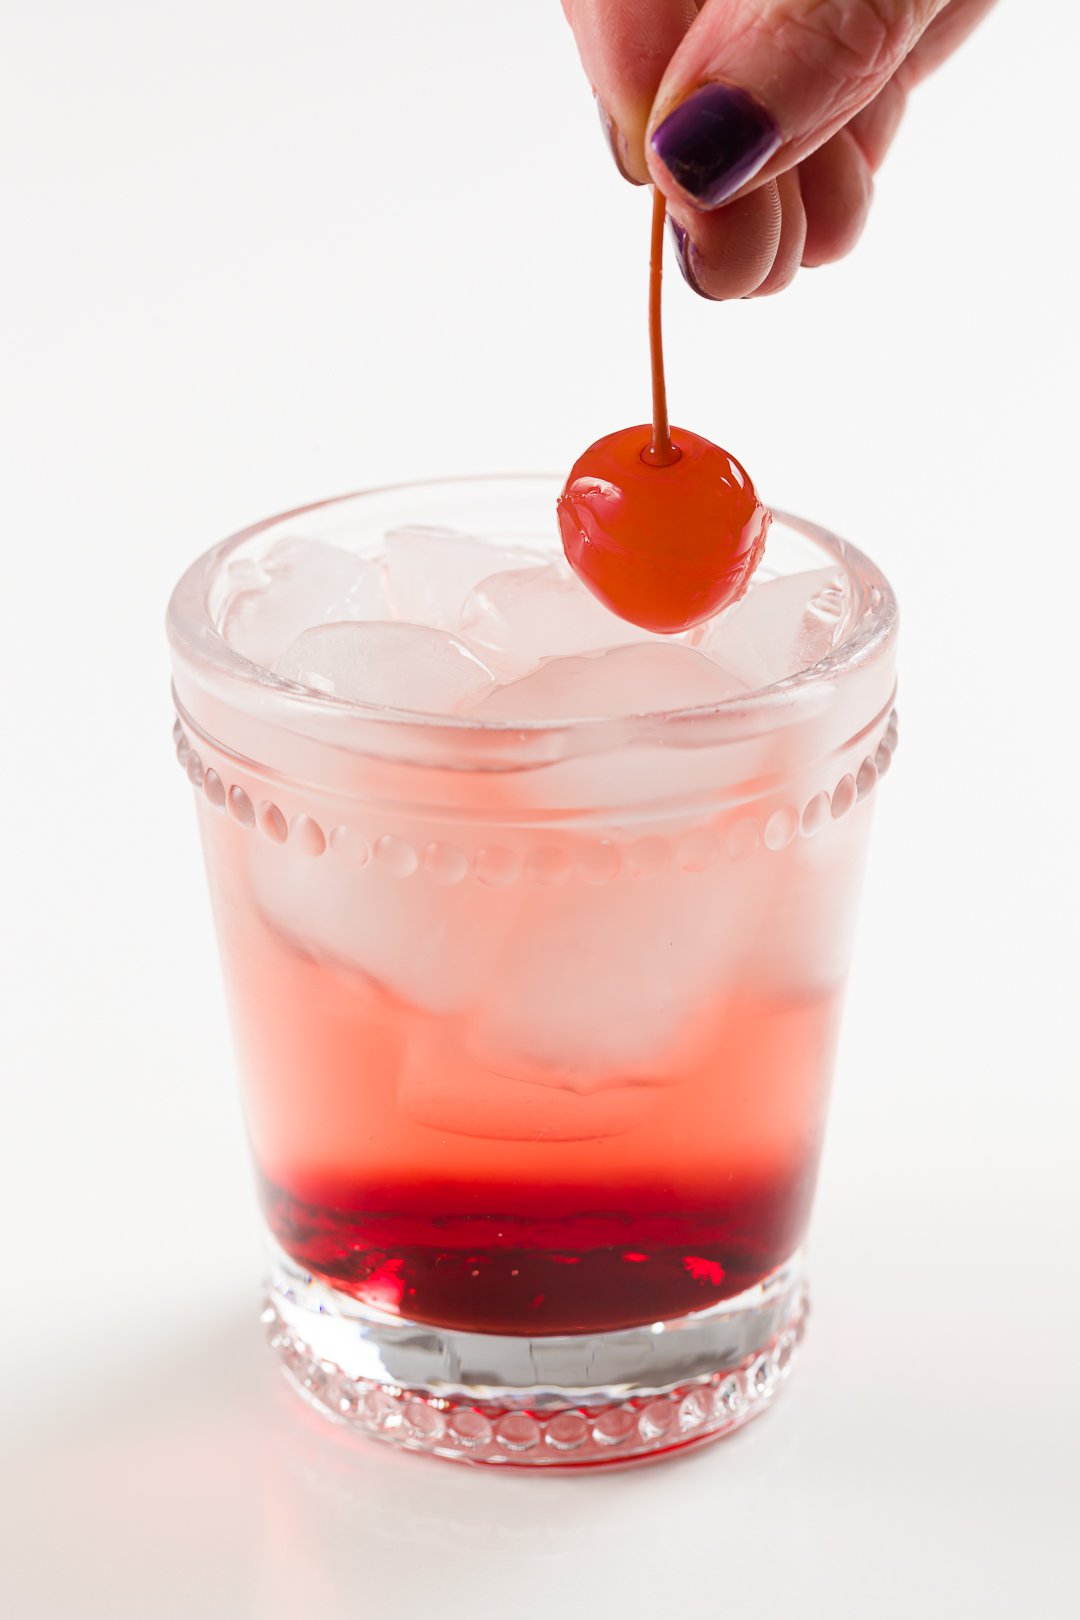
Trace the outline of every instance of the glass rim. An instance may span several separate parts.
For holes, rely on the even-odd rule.
[[[554,717],[542,720],[482,719],[392,708],[319,692],[276,674],[232,648],[214,622],[209,609],[210,587],[219,569],[236,549],[264,531],[302,516],[370,497],[407,494],[410,490],[533,483],[559,486],[562,475],[546,472],[449,475],[371,486],[314,501],[270,515],[226,537],[197,557],[182,574],[170,597],[166,617],[168,638],[175,653],[235,684],[260,689],[310,713],[412,732],[435,731],[462,736],[538,736],[555,732],[582,737],[638,721],[654,725],[665,721],[692,726],[695,720],[707,726],[713,741],[716,726],[729,717],[733,735],[745,735],[748,721],[768,711],[795,705],[839,676],[869,661],[894,633],[898,618],[897,600],[887,578],[865,553],[818,524],[773,507],[773,518],[824,547],[862,589],[864,607],[851,631],[827,657],[781,680],[715,702],[676,709],[655,709],[628,716]]]

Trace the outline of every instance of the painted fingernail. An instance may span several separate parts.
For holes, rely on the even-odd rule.
[[[669,216],[669,224],[673,241],[675,256],[684,279],[694,292],[703,297],[707,297],[695,274],[693,262],[694,248],[688,232],[677,220]]]
[[[627,142],[597,94],[594,92],[595,99],[601,125],[617,168],[621,176],[632,184],[640,186],[644,183],[635,178],[628,170],[626,158]]]
[[[651,134],[651,148],[677,183],[703,209],[715,208],[727,200],[762,168],[781,144],[781,133],[771,114],[746,92],[728,84],[714,83],[701,86],[676,106]]]

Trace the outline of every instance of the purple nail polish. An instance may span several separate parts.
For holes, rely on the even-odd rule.
[[[693,245],[685,228],[670,215],[668,222],[672,236],[675,256],[684,279],[695,293],[703,297],[708,297],[698,280],[693,267]]]
[[[602,128],[607,140],[615,164],[621,176],[634,185],[639,186],[643,183],[637,179],[627,170],[624,152],[626,142],[597,94],[593,92]]]
[[[676,106],[651,134],[651,148],[681,188],[703,209],[715,208],[727,200],[762,168],[781,143],[781,133],[773,117],[749,93],[728,84],[714,83],[701,86]]]

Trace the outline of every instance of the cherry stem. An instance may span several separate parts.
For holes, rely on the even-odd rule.
[[[654,186],[653,197],[650,254],[649,307],[649,334],[652,384],[652,442],[642,451],[642,459],[653,466],[662,467],[670,466],[680,459],[681,452],[671,439],[668,416],[662,342],[661,300],[664,233],[666,214],[666,200],[659,188]]]

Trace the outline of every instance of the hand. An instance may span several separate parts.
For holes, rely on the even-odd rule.
[[[800,265],[817,266],[838,259],[851,249],[863,228],[871,200],[873,177],[896,132],[909,91],[956,49],[994,0],[644,0],[562,0],[621,172],[635,183],[653,182],[666,194],[682,274],[694,290],[713,300],[773,293],[790,284]]]

